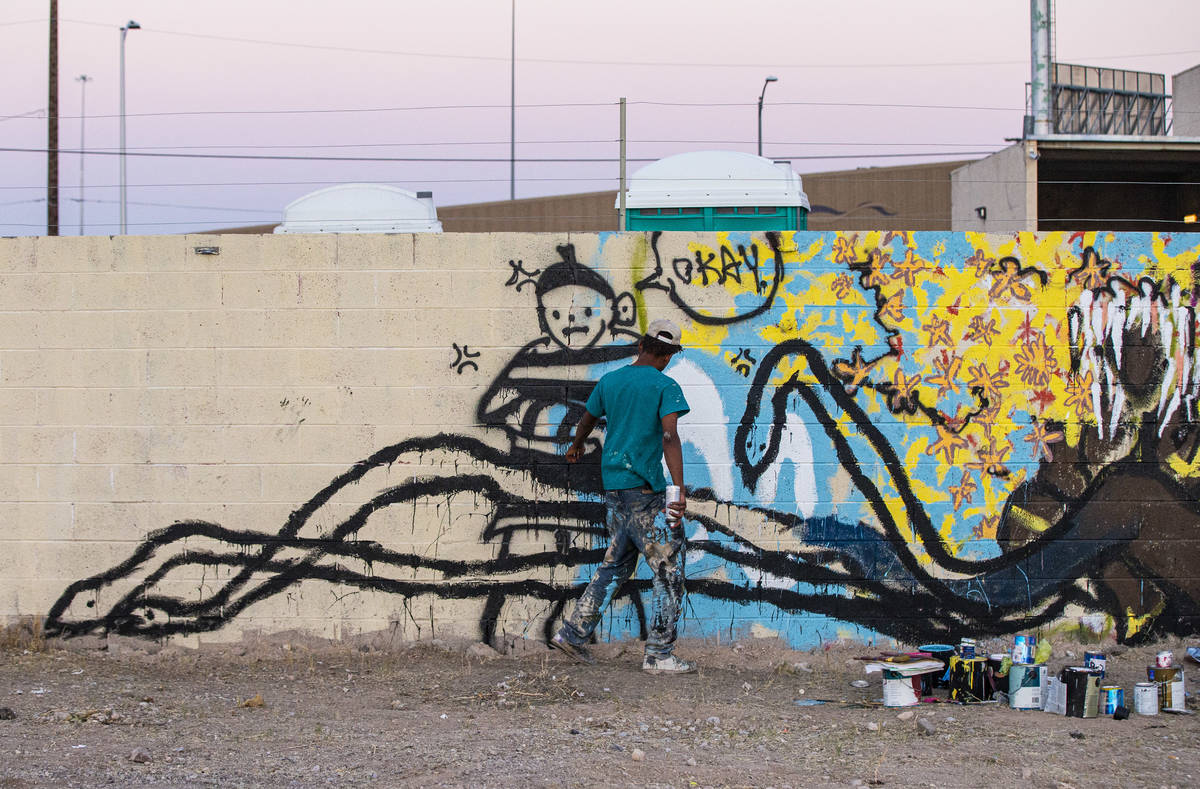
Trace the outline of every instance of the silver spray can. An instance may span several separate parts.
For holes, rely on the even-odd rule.
[[[667,517],[667,522],[672,525],[678,525],[679,520],[673,518],[669,506],[672,503],[682,501],[682,487],[674,485],[667,485],[665,489],[665,502],[668,508],[666,513]]]

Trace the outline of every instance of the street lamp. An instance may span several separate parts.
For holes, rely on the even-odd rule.
[[[140,29],[140,25],[132,20],[120,28],[120,72],[119,83],[120,109],[119,113],[120,119],[120,182],[120,234],[127,234],[126,169],[126,122],[125,99],[125,40],[128,31]]]
[[[94,79],[85,74],[83,74],[75,78],[81,85],[80,135],[80,172],[79,179],[80,185],[79,189],[80,193],[79,234],[84,236],[85,230],[85,194],[84,190],[85,182],[85,153],[86,95],[86,84]]]
[[[766,76],[758,102],[758,138],[757,151],[759,156],[762,156],[762,118],[764,97],[766,89],[769,83],[778,81],[777,76]]]

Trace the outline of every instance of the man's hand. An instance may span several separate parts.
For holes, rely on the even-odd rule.
[[[593,415],[585,409],[576,430],[573,442],[566,452],[566,459],[568,463],[577,463],[585,449],[587,439],[598,421],[598,417]]]
[[[683,527],[682,520],[685,515],[686,505],[686,497],[682,495],[681,500],[667,504],[666,513],[668,523],[674,530],[682,530]]]

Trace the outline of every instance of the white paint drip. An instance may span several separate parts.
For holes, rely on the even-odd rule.
[[[775,501],[779,475],[784,464],[791,462],[794,476],[794,501],[798,513],[807,518],[813,515],[816,498],[816,483],[813,462],[812,443],[805,423],[795,413],[787,413],[783,426],[780,430],[779,449],[775,461],[765,470],[756,487],[759,500],[766,502]]]
[[[710,484],[718,499],[727,501],[733,498],[733,478],[731,445],[725,427],[729,420],[723,412],[721,396],[716,386],[705,372],[690,360],[677,358],[670,367],[669,374],[682,388],[691,410],[679,424],[681,441],[691,446],[704,461],[709,471]],[[689,425],[704,426],[719,426],[719,429],[706,430],[690,428]]]
[[[1124,344],[1129,333],[1144,343],[1157,332],[1158,347],[1165,368],[1157,399],[1158,432],[1160,436],[1182,406],[1190,415],[1200,398],[1197,383],[1200,378],[1200,360],[1189,346],[1189,338],[1195,333],[1195,322],[1190,309],[1183,304],[1183,290],[1174,281],[1166,293],[1157,292],[1153,281],[1141,280],[1135,292],[1121,280],[1111,280],[1111,291],[1085,290],[1077,299],[1078,317],[1071,315],[1069,333],[1080,376],[1092,373],[1091,405],[1099,436],[1115,440],[1129,399],[1120,377],[1125,363]],[[1106,412],[1104,406],[1106,393],[1109,404]]]

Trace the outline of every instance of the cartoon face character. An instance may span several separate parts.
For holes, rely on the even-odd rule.
[[[565,348],[576,349],[587,348],[598,342],[608,327],[608,320],[613,314],[613,304],[607,296],[589,287],[581,285],[568,285],[555,288],[542,294],[541,302],[547,334],[556,342]]]
[[[598,344],[605,332],[614,340],[619,334],[629,334],[622,328],[635,323],[635,303],[632,295],[628,293],[617,295],[609,282],[596,272],[576,262],[574,246],[569,244],[557,247],[562,260],[546,268],[536,282],[537,306],[540,325],[543,335],[565,350],[578,350],[590,348]]]

